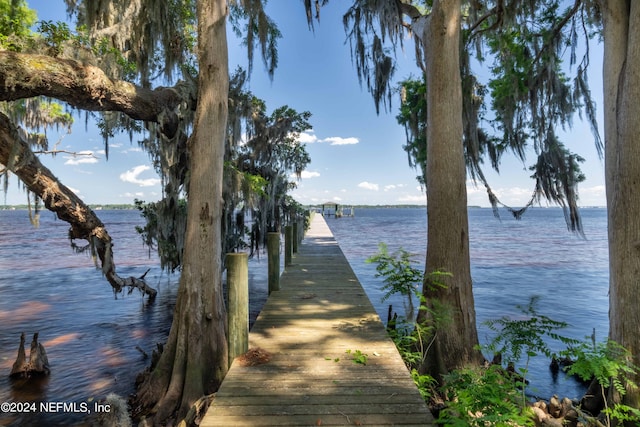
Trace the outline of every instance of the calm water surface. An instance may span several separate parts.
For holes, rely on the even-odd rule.
[[[608,262],[606,210],[596,208],[582,209],[586,240],[568,232],[561,208],[535,208],[529,210],[520,221],[516,221],[507,211],[501,211],[501,221],[494,217],[491,209],[469,209],[470,247],[473,286],[480,344],[487,344],[492,335],[483,322],[505,316],[515,318],[522,315],[516,305],[526,306],[532,296],[539,296],[538,312],[555,320],[566,322],[571,326],[562,331],[565,336],[580,339],[591,335],[594,327],[599,341],[608,335]],[[394,309],[403,307],[401,299],[395,298],[381,305],[383,278],[376,278],[375,265],[365,263],[366,258],[378,252],[378,242],[386,242],[391,253],[401,247],[416,254],[417,266],[423,269],[426,252],[426,208],[357,209],[353,218],[327,218],[327,222],[382,319],[386,319],[388,303],[393,304]],[[563,397],[580,398],[584,391],[583,386],[561,374],[554,380],[548,369],[549,360],[537,356],[531,363],[530,393],[548,399],[554,392]],[[553,348],[561,351],[561,345]]]
[[[67,237],[68,225],[49,212],[42,212],[40,228],[31,228],[26,211],[0,211],[0,402],[32,400],[78,402],[100,399],[112,391],[125,397],[133,391],[134,377],[150,363],[140,350],[150,355],[156,344],[165,341],[171,324],[178,277],[161,272],[155,252],[150,255],[135,232],[135,226],[143,224],[138,211],[98,211],[114,241],[117,270],[121,276],[138,276],[151,269],[146,278],[159,292],[155,302],[149,304],[137,291],[115,299],[110,287],[88,255],[75,253],[70,249]],[[503,221],[495,220],[490,209],[470,209],[471,252],[475,299],[481,344],[487,340],[489,332],[480,322],[505,315],[518,316],[517,304],[527,304],[529,296],[540,295],[539,313],[571,324],[565,335],[582,338],[596,328],[599,339],[606,337],[608,329],[608,268],[606,238],[606,213],[604,209],[583,209],[586,241],[567,232],[561,209],[533,209],[520,222],[503,215]],[[379,242],[386,242],[391,251],[401,246],[416,254],[422,269],[426,244],[426,209],[358,209],[354,218],[326,219],[382,319],[386,319],[387,306],[390,302],[398,312],[402,301],[396,298],[382,304],[382,279],[375,277],[375,267],[364,260],[375,253]],[[37,384],[26,385],[8,380],[22,331],[27,334],[27,347],[34,332],[38,332],[47,351],[52,371],[50,376]],[[557,393],[562,396],[579,397],[583,391],[581,386],[561,376],[555,381],[548,372],[548,361],[537,357],[531,370],[542,373],[532,379],[531,392],[544,397]],[[9,418],[0,413],[0,425],[82,425],[83,414],[34,415]],[[254,317],[266,296],[266,259],[250,260],[250,292]]]
[[[179,276],[162,273],[156,253],[148,253],[134,227],[143,223],[137,210],[97,211],[114,241],[114,259],[120,276],[140,276],[149,268],[146,281],[159,291],[155,301],[150,304],[138,291],[115,298],[110,286],[87,254],[77,254],[70,248],[67,236],[68,224],[55,218],[52,212],[42,212],[39,229],[30,225],[27,212],[0,210],[0,402],[48,401],[83,402],[102,399],[109,393],[114,392],[125,397],[134,392],[135,376],[149,365],[149,361],[142,352],[150,355],[158,343],[165,343],[171,324]],[[21,332],[26,333],[26,355],[34,332],[39,332],[40,341],[45,347],[51,367],[51,375],[36,384],[12,381],[8,377],[17,352]],[[0,412],[0,426],[83,425],[84,414],[30,415],[10,418]],[[266,257],[250,260],[250,289],[254,319],[267,295],[266,274]]]

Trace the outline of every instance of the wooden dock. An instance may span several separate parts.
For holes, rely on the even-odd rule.
[[[260,349],[253,355],[265,363],[251,366],[241,357],[235,360],[201,424],[202,427],[223,426],[267,426],[398,425],[429,426],[436,425],[393,343],[387,335],[384,326],[321,215],[314,215],[311,227],[293,259],[292,265],[286,268],[281,277],[280,291],[272,292],[250,333],[250,349]]]

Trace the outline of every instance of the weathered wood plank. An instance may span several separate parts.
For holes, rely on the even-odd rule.
[[[335,426],[356,425],[367,426],[390,425],[413,427],[424,427],[432,424],[426,424],[419,416],[405,415],[401,418],[393,414],[389,415],[358,415],[339,414],[335,415],[324,415],[315,417],[307,415],[306,416],[294,415],[275,417],[265,417],[261,415],[255,416],[221,416],[218,424],[201,424],[201,426],[208,427],[212,425],[218,426],[270,426],[274,427],[281,426]],[[208,422],[209,418],[206,418],[203,422]]]
[[[435,424],[411,377],[371,303],[321,216],[317,214],[303,243],[280,279],[280,290],[272,292],[250,332],[250,348],[259,348],[270,354],[268,362],[255,366],[243,366],[239,360],[235,361],[201,424],[205,427],[221,426],[342,425],[405,425],[428,426]],[[366,364],[356,363],[357,354],[366,354]]]

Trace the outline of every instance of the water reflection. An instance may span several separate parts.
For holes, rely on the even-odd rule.
[[[168,275],[160,270],[158,258],[143,246],[134,228],[142,222],[137,211],[103,211],[99,213],[115,243],[114,259],[120,276],[138,276],[151,268],[145,279],[159,292],[152,304],[137,291],[118,295],[116,299],[108,283],[87,255],[72,253],[67,236],[68,225],[47,212],[42,212],[40,228],[31,228],[26,211],[0,211],[0,402],[52,401],[69,402],[85,402],[103,399],[106,394],[113,392],[125,397],[134,392],[135,376],[147,367],[149,358],[158,343],[165,343],[171,324],[179,277]],[[36,381],[10,380],[8,376],[17,354],[20,335],[23,331],[28,337],[37,331],[47,353],[51,368],[51,376]],[[0,415],[0,426],[83,425],[84,414],[27,414],[18,416]],[[251,317],[255,319],[266,296],[266,258],[250,260]]]

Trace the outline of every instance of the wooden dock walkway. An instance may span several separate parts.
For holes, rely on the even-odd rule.
[[[426,404],[421,397],[394,344],[387,335],[384,326],[321,215],[314,215],[311,227],[293,259],[292,265],[286,268],[281,277],[280,291],[272,292],[250,333],[249,349],[260,349],[259,356],[269,355],[267,363],[246,367],[241,358],[235,360],[201,424],[202,427],[223,426],[263,426],[398,425],[431,426],[435,424]]]

